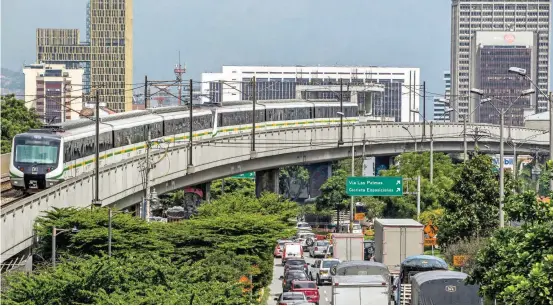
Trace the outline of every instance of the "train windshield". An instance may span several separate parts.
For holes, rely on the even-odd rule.
[[[21,141],[16,141],[15,154],[15,163],[25,163],[48,164],[56,164],[58,159],[59,147],[59,142],[55,141],[48,141],[25,140]]]

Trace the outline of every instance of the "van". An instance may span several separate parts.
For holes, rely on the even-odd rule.
[[[303,251],[302,247],[300,243],[286,243],[284,247],[284,250],[282,254],[282,265],[285,265],[288,258],[303,258]]]

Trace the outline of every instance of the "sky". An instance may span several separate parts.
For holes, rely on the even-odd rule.
[[[222,65],[322,65],[417,67],[421,69],[421,80],[427,81],[427,91],[444,93],[443,71],[449,70],[450,44],[450,21],[451,5],[449,0],[300,0],[259,1],[255,0],[134,0],[134,83],[141,83],[147,74],[149,79],[166,80],[175,78],[172,71],[178,60],[178,50],[187,69],[184,79],[200,79],[201,72],[220,72]],[[86,0],[3,0],[1,4],[1,67],[19,71],[23,64],[36,61],[36,28],[80,28],[82,41],[86,35]],[[427,108],[431,109],[432,100],[427,98]]]

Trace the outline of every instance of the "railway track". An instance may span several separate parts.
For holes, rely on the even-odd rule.
[[[25,197],[25,193],[19,190],[17,190],[13,189],[10,183],[9,177],[3,177],[1,180],[1,190],[0,194],[1,202],[1,207],[7,206],[8,205],[24,197]]]

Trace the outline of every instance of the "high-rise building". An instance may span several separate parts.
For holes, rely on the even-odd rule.
[[[80,68],[66,68],[64,64],[32,64],[24,67],[23,70],[25,77],[25,98],[26,106],[35,108],[40,117],[47,123],[59,123],[67,120],[78,119],[83,106],[82,95],[82,86],[84,69]]]
[[[342,79],[344,100],[349,102],[352,97],[351,87],[365,87],[366,91],[355,89],[355,97],[360,105],[370,100],[372,104],[371,115],[376,117],[393,118],[398,122],[417,122],[421,120],[415,113],[410,112],[410,109],[419,109],[420,104],[420,68],[370,67],[331,67],[279,66],[222,66],[222,73],[203,73],[201,91],[203,102],[221,102],[243,100],[252,100],[251,79],[256,76],[256,95],[258,100],[280,99],[305,99],[305,94],[309,94],[310,100],[315,94],[317,99],[337,99],[338,84]],[[374,87],[381,87],[380,92]]]
[[[495,0],[491,1],[473,0],[452,0],[451,53],[451,74],[452,80],[451,99],[461,114],[468,114],[474,107],[470,102],[474,102],[470,97],[470,79],[473,77],[470,70],[472,58],[470,57],[471,49],[471,39],[477,31],[529,31],[537,33],[538,57],[537,75],[531,77],[541,90],[547,93],[549,85],[549,60],[551,0]],[[537,107],[539,112],[547,110],[547,98],[538,95],[538,102]]]
[[[492,101],[482,104],[474,110],[474,122],[500,124],[499,114],[495,108],[508,109],[505,118],[505,124],[520,126],[524,125],[524,110],[536,109],[535,96],[518,97],[523,90],[532,88],[531,82],[521,76],[507,72],[511,66],[525,69],[529,77],[534,79],[538,72],[538,48],[537,41],[538,34],[534,32],[522,32],[478,31],[473,37],[471,43],[472,47],[471,52],[472,63],[470,72],[472,76],[471,78],[470,87],[482,90],[486,96],[493,97]],[[479,103],[481,96],[473,95],[472,100],[474,104]]]
[[[80,42],[79,29],[37,29],[37,63],[64,64],[69,68],[78,67],[84,67],[85,73],[83,88],[87,95],[98,88],[101,102],[105,102],[108,107],[119,112],[128,110],[132,110],[133,34],[132,0],[90,0],[87,6],[87,42]],[[86,99],[94,99],[94,96],[87,96]]]
[[[433,103],[434,107],[433,112],[433,117],[435,121],[450,121],[450,112],[446,112],[449,106],[439,100],[444,99],[449,100],[451,92],[451,75],[449,71],[445,71],[444,74],[445,92],[443,97],[439,96],[434,98]]]

